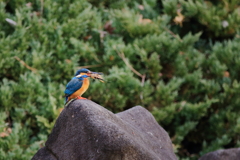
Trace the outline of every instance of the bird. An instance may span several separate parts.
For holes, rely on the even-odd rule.
[[[105,82],[104,81],[101,75],[102,73],[97,72],[93,72],[85,68],[82,68],[77,71],[74,76],[68,83],[64,92],[65,94],[65,104],[71,100],[72,99],[87,99],[82,97],[81,97],[86,91],[88,88],[90,84],[89,77],[91,78],[100,80],[101,82]]]

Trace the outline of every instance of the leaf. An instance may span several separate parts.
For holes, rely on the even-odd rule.
[[[139,19],[138,23],[139,21],[139,23],[144,25],[148,24],[152,22],[152,20],[148,19],[144,19],[142,14],[141,16],[140,14]]]
[[[174,19],[174,22],[178,25],[179,24],[182,28],[182,24],[183,22],[185,17],[181,14],[181,9],[178,9],[177,11],[177,15]]]

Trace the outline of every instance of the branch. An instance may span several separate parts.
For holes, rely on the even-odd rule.
[[[43,17],[43,10],[44,4],[44,0],[40,0],[41,4],[41,10],[40,8],[41,17]]]
[[[17,60],[24,66],[28,69],[35,73],[37,72],[37,69],[33,68],[28,65],[22,60],[18,57],[16,56],[13,57]]]
[[[145,74],[143,75],[136,70],[130,65],[125,56],[123,52],[120,52],[116,51],[121,58],[127,66],[128,68],[129,66],[130,70],[140,77],[141,77],[142,80],[141,81],[142,88],[144,86],[146,75]],[[143,100],[143,92],[141,92],[140,97],[141,100]]]
[[[123,52],[119,53],[121,52],[117,52],[118,54],[122,59],[127,66],[137,75],[142,78],[144,76],[136,70],[130,65],[125,57],[124,53]]]
[[[175,34],[170,30],[167,28],[165,28],[166,31],[170,33],[170,34],[181,42],[182,42],[182,39],[181,39]]]

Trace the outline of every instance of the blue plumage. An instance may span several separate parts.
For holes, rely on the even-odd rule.
[[[72,78],[70,82],[66,85],[66,89],[64,93],[66,94],[66,96],[70,95],[76,91],[83,86],[82,85],[83,81],[82,83],[83,78],[80,79],[79,77],[79,79],[75,77],[73,78]]]
[[[64,92],[65,93],[66,101],[68,97],[82,87],[83,83],[83,79],[89,77],[86,75],[84,75],[80,77],[73,77],[70,82],[66,85],[66,88]]]

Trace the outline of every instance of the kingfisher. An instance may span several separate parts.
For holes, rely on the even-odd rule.
[[[77,71],[74,76],[67,85],[66,88],[65,92],[64,90],[65,96],[65,101],[66,103],[70,101],[72,99],[87,99],[82,97],[81,97],[83,93],[87,90],[90,84],[89,77],[91,78],[100,80],[101,82],[105,82],[104,81],[101,75],[102,73],[97,72],[93,72],[85,68],[82,68]]]

